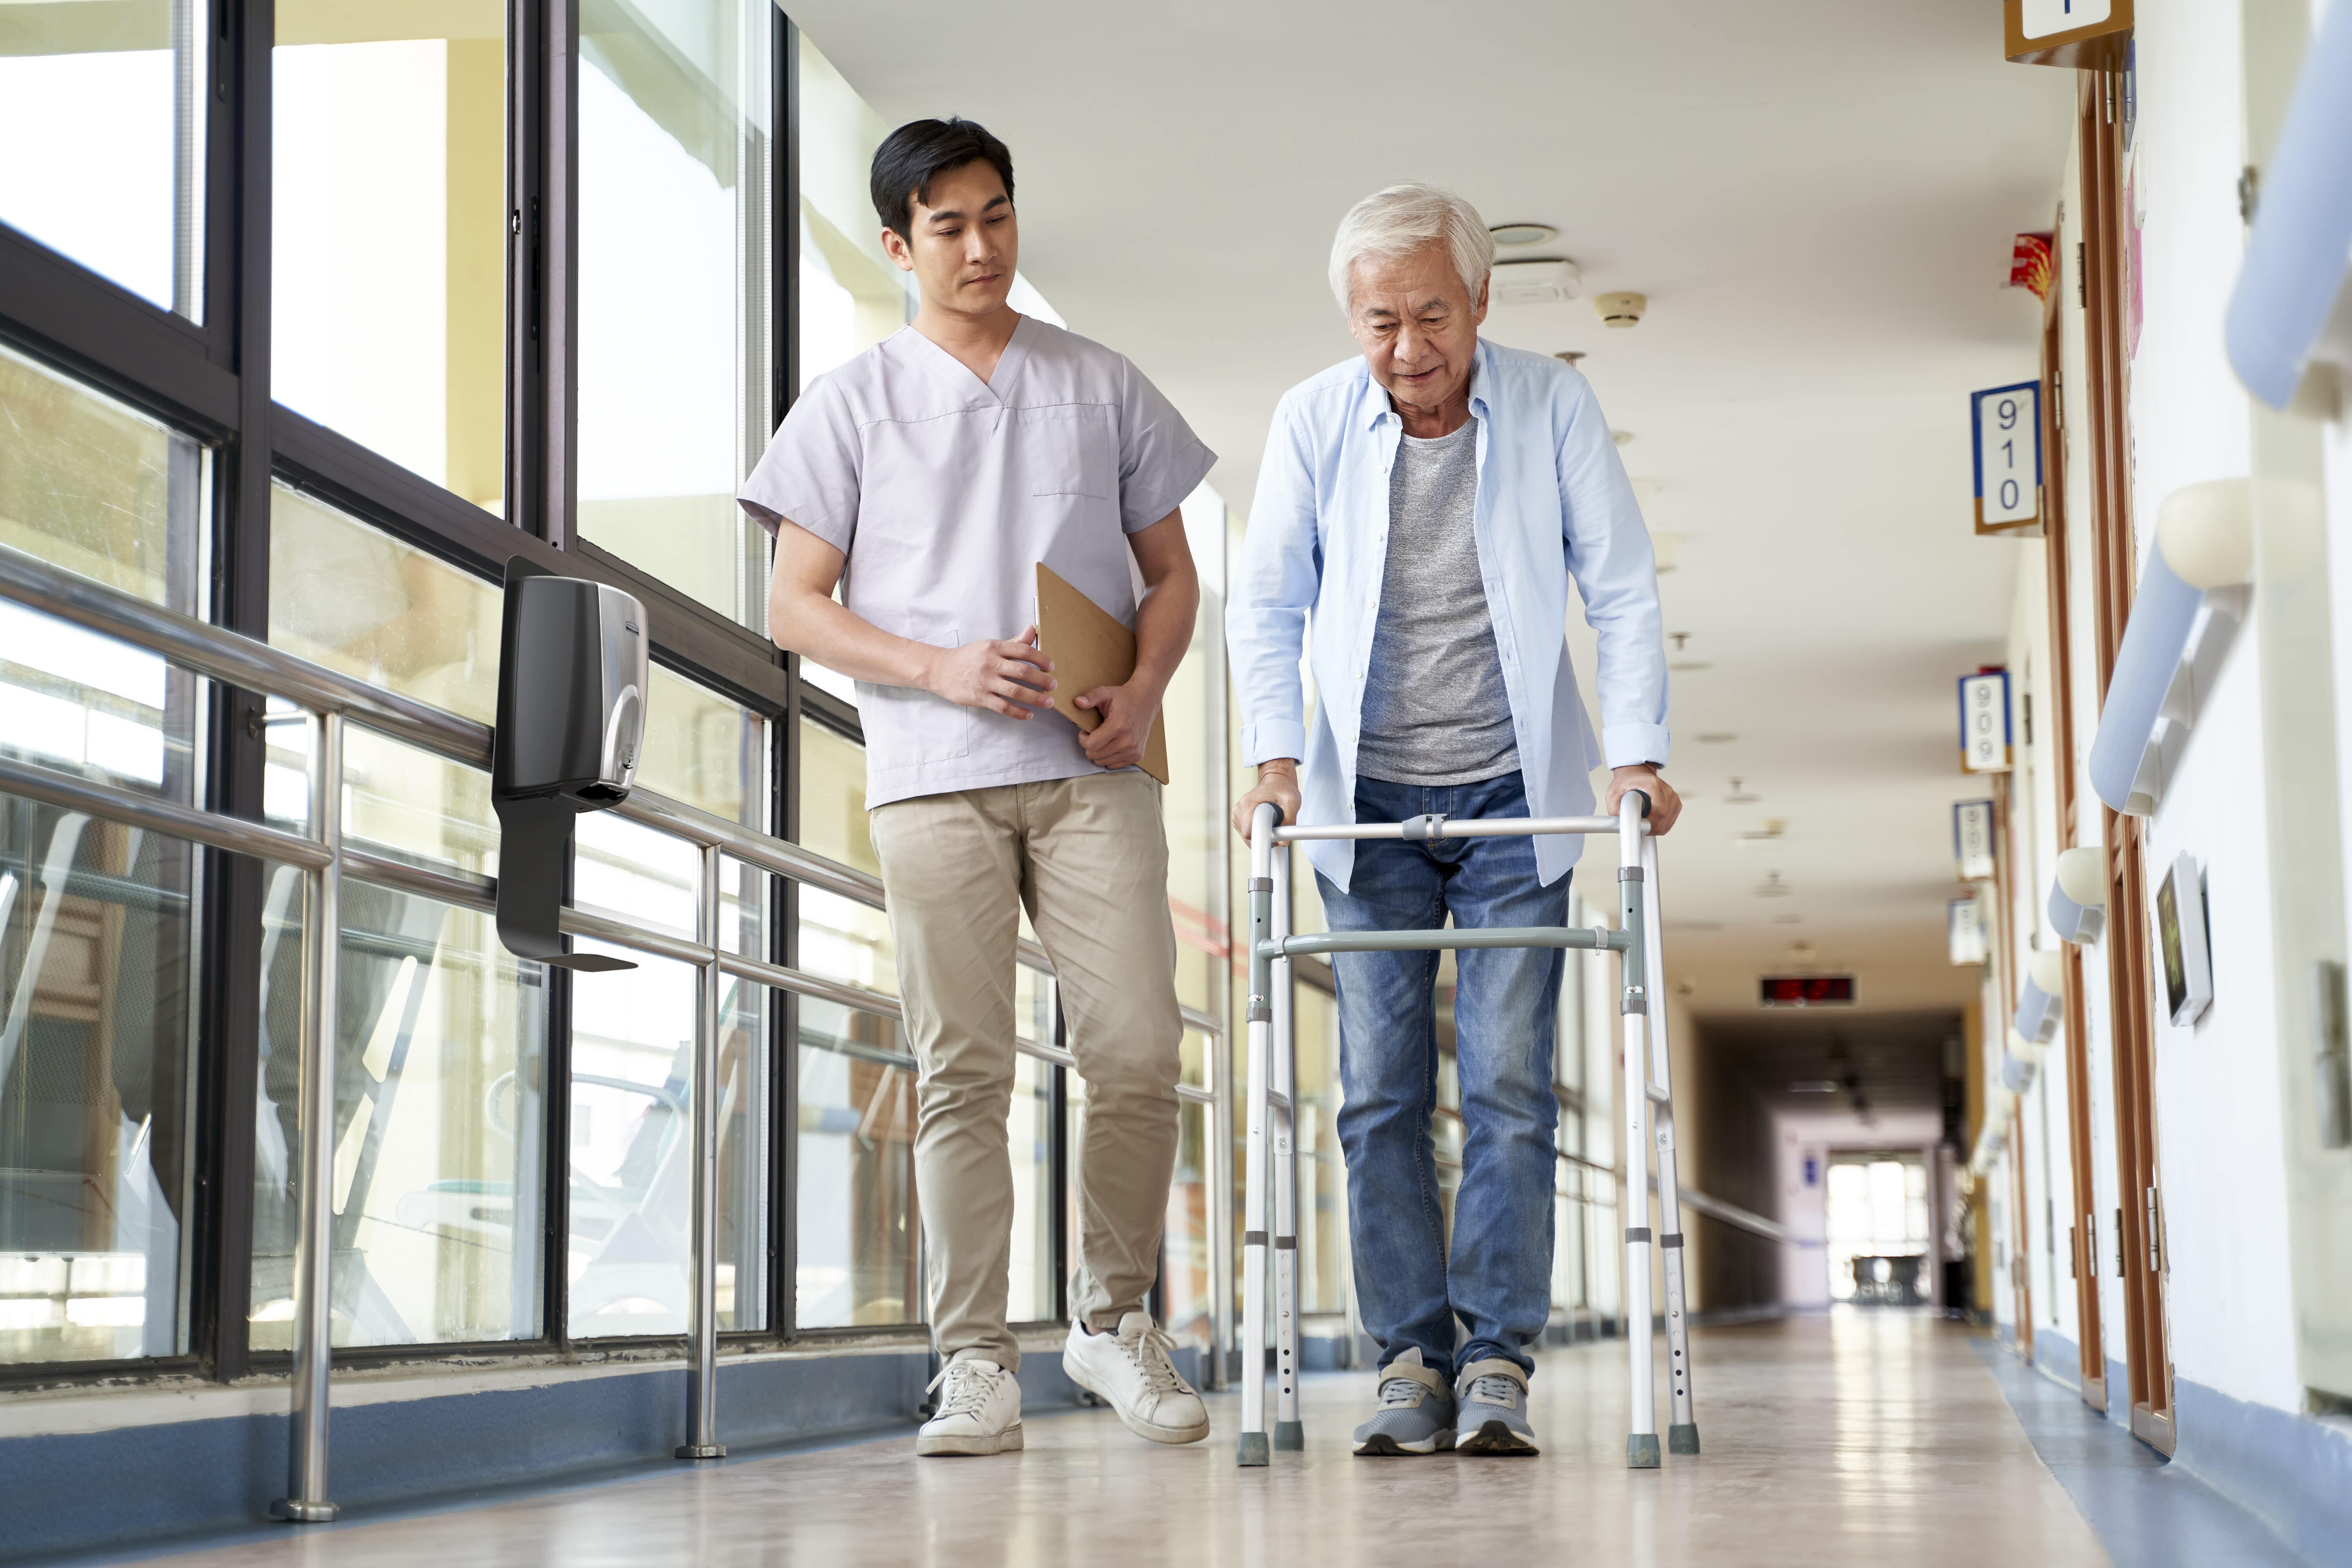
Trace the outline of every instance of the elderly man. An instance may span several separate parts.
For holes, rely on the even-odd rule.
[[[1585,814],[1592,809],[1591,769],[1609,763],[1608,809],[1630,788],[1648,795],[1655,831],[1672,826],[1680,801],[1657,773],[1667,759],[1666,687],[1654,553],[1605,420],[1585,379],[1559,361],[1482,341],[1494,243],[1476,211],[1448,191],[1407,184],[1366,197],[1340,223],[1329,280],[1363,353],[1292,388],[1276,411],[1227,623],[1246,752],[1259,780],[1234,810],[1240,832],[1262,801],[1299,823]],[[1434,952],[1359,952],[1337,957],[1343,1102],[1337,1126],[1348,1166],[1357,1298],[1382,1355],[1375,1414],[1354,1433],[1358,1455],[1537,1452],[1527,1405],[1531,1345],[1546,1326],[1553,1241],[1555,1015],[1564,957],[1558,949],[1461,952],[1453,1017],[1465,1138],[1450,1254],[1431,1136],[1438,1055]],[[1501,837],[1430,841],[1315,841],[1308,850],[1331,928],[1352,930],[1565,924],[1577,837]],[[1596,746],[1563,643],[1571,577],[1596,633],[1603,740]],[[1304,642],[1318,695],[1309,729],[1298,669]]]

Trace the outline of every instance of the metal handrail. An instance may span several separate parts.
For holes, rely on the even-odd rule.
[[[326,1493],[331,1317],[332,1140],[340,880],[343,874],[482,911],[495,910],[495,880],[349,847],[341,842],[342,725],[352,721],[478,769],[491,762],[489,728],[85,578],[0,544],[0,596],[152,653],[204,677],[288,699],[315,713],[317,743],[309,755],[311,837],[165,800],[117,785],[0,757],[0,790],[72,811],[300,868],[312,880],[303,916],[306,977],[299,1121],[301,1216],[296,1258],[297,1327],[289,1495],[271,1505],[277,1516],[307,1522],[336,1518]],[[680,1458],[721,1457],[715,1432],[716,1333],[711,1271],[715,1265],[719,973],[885,1016],[903,1018],[903,1004],[888,994],[725,950],[719,942],[719,880],[722,855],[876,908],[885,907],[880,879],[680,802],[636,789],[615,814],[693,843],[703,852],[696,937],[688,939],[574,908],[560,911],[562,931],[692,964],[698,969],[692,1265],[687,1443]],[[1211,1081],[1225,1026],[1211,1015],[1182,1007],[1183,1022],[1211,1038]],[[1059,1066],[1077,1065],[1067,1050],[1016,1039],[1016,1049]],[[1225,1110],[1214,1089],[1177,1085],[1178,1098]],[[1019,941],[1018,961],[1051,973],[1043,947]]]

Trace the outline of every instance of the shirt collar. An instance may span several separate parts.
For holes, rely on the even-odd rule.
[[[1381,419],[1394,413],[1387,392],[1370,376],[1370,366],[1360,362],[1361,382],[1356,416],[1360,428],[1378,429]],[[1470,384],[1470,406],[1473,416],[1484,423],[1491,416],[1486,391],[1493,384],[1491,347],[1482,335],[1476,340]]]

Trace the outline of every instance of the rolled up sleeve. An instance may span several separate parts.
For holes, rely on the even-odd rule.
[[[1304,758],[1307,742],[1301,665],[1307,619],[1318,594],[1321,563],[1316,517],[1314,473],[1303,425],[1294,400],[1286,397],[1276,410],[1234,583],[1226,618],[1229,653],[1241,713],[1243,760],[1253,764],[1275,758]]]
[[[1586,619],[1597,637],[1595,679],[1601,714],[1603,759],[1609,768],[1669,761],[1668,689],[1654,554],[1646,527],[1600,406],[1579,377],[1561,435],[1559,469],[1569,566],[1584,603]]]

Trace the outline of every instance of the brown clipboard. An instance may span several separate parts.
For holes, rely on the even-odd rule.
[[[1137,657],[1134,632],[1041,563],[1036,567],[1037,623],[1040,648],[1054,664],[1053,708],[1085,731],[1091,732],[1103,721],[1099,711],[1076,707],[1076,697],[1097,687],[1124,684],[1134,673]],[[1170,781],[1163,713],[1156,713],[1139,766],[1164,785]]]

